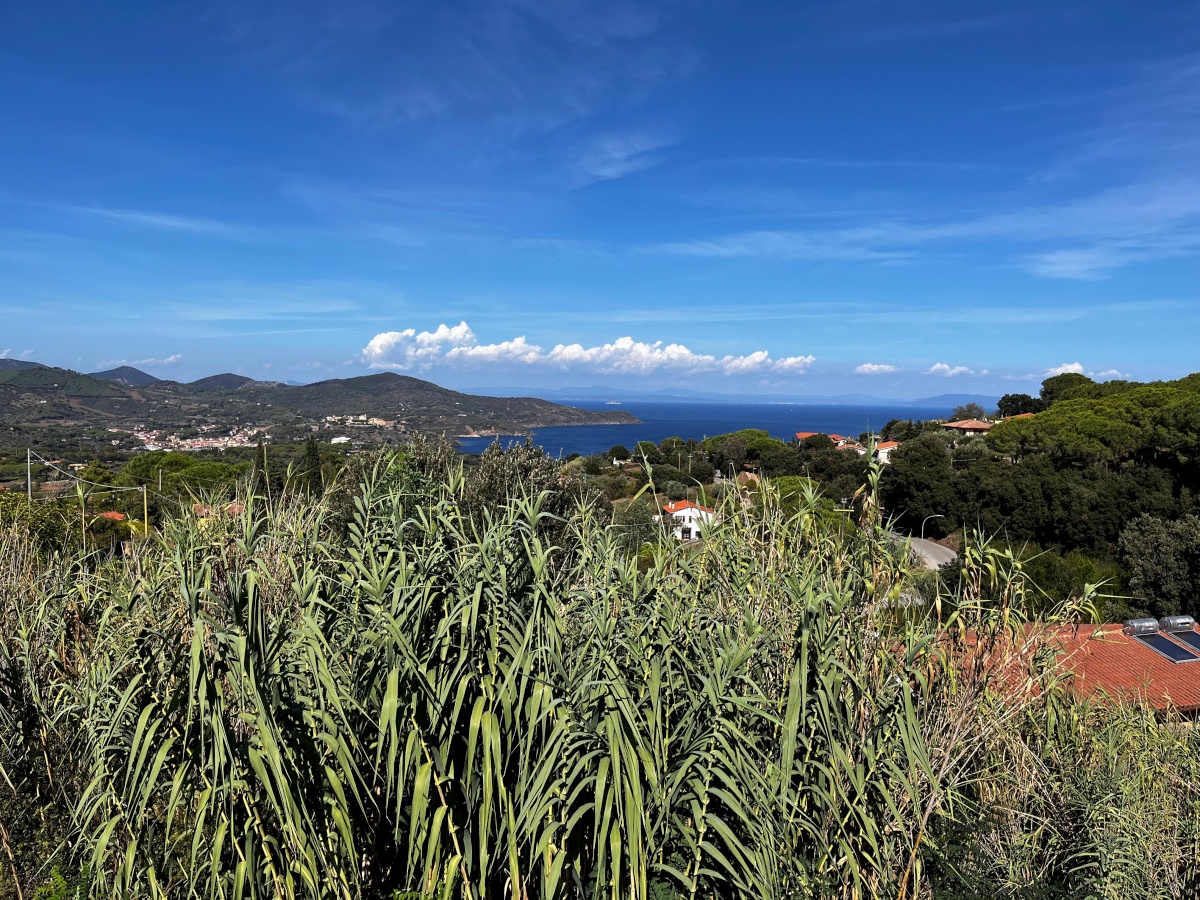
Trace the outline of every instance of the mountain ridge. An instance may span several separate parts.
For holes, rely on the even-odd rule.
[[[99,372],[87,373],[88,377],[104,381],[108,381],[126,385],[130,387],[145,387],[163,380],[128,365],[123,365],[115,368]]]
[[[441,433],[449,436],[523,432],[535,427],[638,422],[629,412],[584,410],[539,398],[497,398],[457,392],[417,378],[390,373],[327,380],[300,386],[255,380],[228,372],[189,383],[155,379],[136,386],[127,382],[147,373],[117,369],[93,375],[36,364],[22,367],[0,367],[0,416],[17,426],[55,425],[130,431],[136,428],[174,432],[252,426],[297,439],[317,429],[337,427],[374,428],[377,438],[412,433]]]

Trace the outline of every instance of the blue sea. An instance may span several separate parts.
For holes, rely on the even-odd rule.
[[[847,405],[702,403],[696,402],[626,402],[616,406],[597,401],[580,401],[569,404],[577,407],[603,411],[626,411],[639,418],[642,424],[553,427],[533,430],[533,440],[552,456],[588,455],[602,452],[617,444],[630,448],[642,439],[659,443],[667,437],[702,440],[706,437],[749,428],[761,429],[782,440],[791,440],[797,431],[816,431],[853,436],[871,430],[878,432],[892,418],[920,420],[943,417],[951,410],[900,405],[855,406]],[[482,452],[495,438],[460,438],[459,443],[464,451],[477,454]],[[502,442],[521,441],[521,438],[501,438]]]

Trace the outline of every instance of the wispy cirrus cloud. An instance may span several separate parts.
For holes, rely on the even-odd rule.
[[[862,30],[834,41],[833,46],[856,47],[919,42],[959,37],[977,32],[988,32],[1007,27],[1027,19],[1026,15],[996,15],[961,19],[900,24],[871,30]]]
[[[756,258],[788,260],[892,262],[914,260],[931,250],[1000,245],[1014,264],[1045,277],[1092,280],[1129,264],[1192,255],[1200,251],[1200,181],[1188,178],[1151,181],[1106,190],[1075,200],[970,218],[948,218],[941,221],[916,221],[891,218],[848,227],[749,231],[655,245],[649,250],[670,255],[717,258]],[[1060,245],[1044,250],[1030,250],[1038,245]]]
[[[727,375],[795,375],[804,373],[816,359],[811,355],[773,358],[765,349],[744,355],[719,356],[694,352],[683,344],[660,341],[644,342],[626,336],[601,345],[559,344],[547,350],[521,336],[499,343],[481,344],[468,324],[464,321],[454,326],[442,324],[432,331],[417,331],[413,328],[376,334],[361,351],[361,359],[372,368],[425,371],[441,364],[463,367],[494,364],[540,366],[559,370],[608,374],[646,375],[658,372],[673,372],[683,374],[708,373]]]
[[[571,166],[575,176],[577,186],[594,182],[621,178],[656,165],[662,158],[660,151],[673,142],[665,135],[640,132],[624,134],[606,135],[592,140],[582,151],[579,157]]]
[[[374,132],[402,127],[417,121],[439,129],[439,138],[455,146],[506,145],[586,119],[609,105],[626,108],[695,65],[682,9],[626,0],[587,0],[550,4],[517,0],[473,0],[427,8],[347,2],[321,5],[298,16],[293,4],[224,5],[218,14],[230,23],[224,39],[232,50],[284,85],[298,105],[334,116],[363,131]]]
[[[101,361],[97,365],[102,368],[110,368],[122,366],[168,366],[181,362],[184,354],[176,353],[162,358],[151,357],[132,360],[122,359]]]
[[[208,218],[130,209],[76,206],[63,207],[76,213],[142,228],[187,233],[243,241],[260,240],[266,235],[263,231],[252,226],[226,222]]]

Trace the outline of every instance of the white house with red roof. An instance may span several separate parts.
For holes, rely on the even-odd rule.
[[[884,441],[876,445],[875,450],[875,458],[880,464],[885,465],[890,463],[890,454],[901,445],[899,441]]]
[[[690,500],[670,501],[662,507],[664,516],[670,516],[669,526],[675,539],[683,541],[697,540],[702,536],[702,532],[717,521],[718,517],[713,509],[698,504]]]

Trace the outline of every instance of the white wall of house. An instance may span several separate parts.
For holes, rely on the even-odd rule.
[[[685,541],[699,539],[706,528],[713,523],[716,518],[714,514],[705,510],[693,508],[689,508],[672,513],[672,534],[678,540]]]

